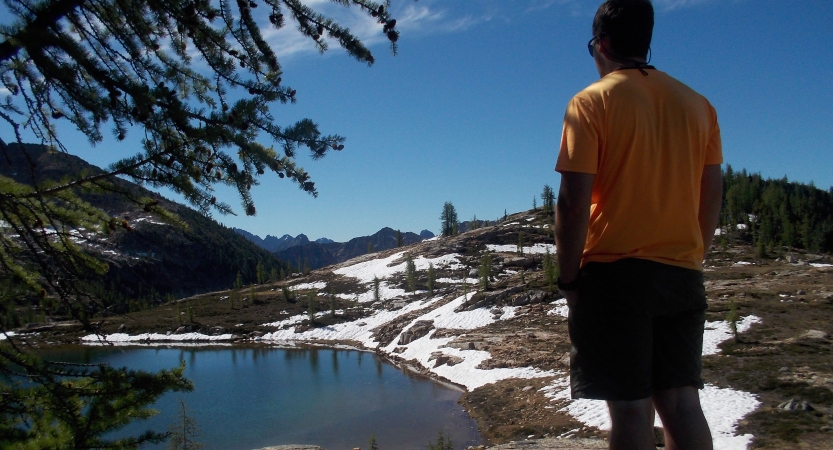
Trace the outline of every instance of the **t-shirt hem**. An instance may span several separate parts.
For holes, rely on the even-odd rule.
[[[568,167],[561,165],[557,164],[554,170],[559,173],[568,172],[572,172],[590,174],[594,175],[597,174],[597,170],[589,170],[585,168],[577,167]]]
[[[702,263],[694,261],[686,260],[684,261],[658,257],[648,256],[609,255],[592,255],[583,257],[581,264],[582,267],[590,262],[596,262],[607,263],[629,258],[650,260],[659,263],[703,272]]]

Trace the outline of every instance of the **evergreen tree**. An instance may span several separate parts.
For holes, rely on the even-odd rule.
[[[266,275],[266,271],[262,262],[263,261],[258,261],[256,268],[256,272],[257,282],[258,284],[262,284],[266,282],[267,277]]]
[[[238,271],[235,279],[234,288],[238,290],[242,288],[243,284],[243,280],[242,275],[240,271]]]
[[[543,261],[543,269],[545,280],[547,284],[548,288],[551,292],[555,292],[556,288],[558,273],[558,269],[556,264],[548,249],[547,248]]]
[[[398,247],[402,247],[404,244],[404,242],[402,234],[400,230],[396,230],[396,246]]]
[[[517,252],[519,255],[523,255],[524,253],[523,247],[524,245],[523,235],[523,231],[519,231],[518,236],[518,243],[517,248],[518,246]]]
[[[278,271],[277,269],[273,267],[270,271],[269,280],[270,282],[274,282],[279,280],[279,276]]]
[[[490,251],[485,251],[481,257],[479,269],[479,281],[481,290],[485,291],[489,289],[490,285],[489,285],[492,274],[492,257]]]
[[[405,272],[408,289],[411,293],[415,293],[416,289],[416,266],[410,253],[406,253],[406,268]]]
[[[545,215],[552,215],[554,212],[555,195],[552,189],[549,185],[544,185],[543,191],[541,195],[543,211],[544,211]]]
[[[454,227],[458,220],[458,217],[455,208],[451,202],[445,202],[443,208],[440,218],[441,222],[441,235],[445,237],[452,236],[454,233]]]
[[[307,303],[309,320],[311,325],[315,323],[315,314],[317,310],[315,296],[315,295],[311,290],[307,295]]]
[[[369,441],[369,450],[379,450],[375,436],[376,435],[372,435]]]
[[[433,263],[429,263],[427,274],[427,287],[430,297],[433,297],[434,293],[434,287],[436,274],[434,268]]]
[[[166,439],[167,434],[148,430],[137,436],[113,437],[111,431],[120,428],[134,420],[150,418],[158,412],[150,408],[165,392],[177,392],[193,390],[193,385],[183,377],[184,363],[175,369],[151,373],[101,365],[94,367],[88,365],[49,362],[20,350],[18,346],[2,345],[0,349],[0,367],[7,368],[3,370],[2,397],[0,401],[0,448],[135,448],[144,443],[160,443]],[[26,382],[15,386],[5,382],[11,377],[25,377]]]
[[[335,319],[336,313],[336,302],[334,294],[331,293],[330,298],[330,316]]]
[[[190,413],[183,400],[179,398],[180,407],[176,418],[176,422],[169,427],[170,439],[168,446],[168,450],[197,450],[204,446],[196,440],[201,433],[196,421]]]
[[[537,199],[534,195],[533,198],[533,211],[537,211]]]
[[[442,431],[440,431],[437,439],[436,443],[428,442],[428,450],[453,450],[453,446],[451,441],[449,437],[445,436]]]
[[[373,294],[374,302],[378,302],[381,300],[380,289],[380,279],[376,276],[374,276],[373,283]]]
[[[367,247],[367,254],[373,253],[375,250],[374,245],[372,241],[369,241]]]

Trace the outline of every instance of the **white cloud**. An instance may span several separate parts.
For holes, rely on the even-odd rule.
[[[713,0],[653,0],[656,9],[668,11],[674,10],[682,8],[689,7],[697,5],[715,1]]]

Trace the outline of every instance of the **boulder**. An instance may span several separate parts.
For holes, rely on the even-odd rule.
[[[440,352],[433,352],[431,356],[427,362],[435,361],[434,368],[444,365],[453,366],[460,363],[464,361],[463,359],[457,356],[447,355]]]
[[[543,302],[550,297],[551,293],[543,291],[535,290],[530,290],[530,291],[519,293],[513,296],[508,303],[514,306],[524,306],[530,304],[538,304]]]
[[[799,339],[806,340],[827,340],[831,337],[829,334],[823,331],[817,330],[809,330],[799,336]]]
[[[496,305],[499,306],[511,304],[510,298],[513,295],[523,291],[523,286],[514,286],[512,287],[497,291],[477,292],[470,298],[468,302],[455,309],[455,312],[469,311]]]
[[[503,265],[506,267],[513,267],[526,268],[531,266],[535,264],[534,259],[527,257],[509,257],[504,260]]]
[[[423,321],[418,321],[408,329],[401,333],[397,345],[406,345],[428,334],[434,327],[433,321],[421,320]]]
[[[794,398],[789,400],[778,405],[777,409],[784,411],[812,411],[815,409],[806,401],[800,401]]]

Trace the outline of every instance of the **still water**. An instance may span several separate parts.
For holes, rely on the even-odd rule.
[[[367,448],[370,437],[374,435],[380,450],[427,449],[429,441],[435,441],[440,431],[451,438],[454,448],[460,449],[483,442],[474,422],[457,403],[462,392],[403,372],[379,359],[375,354],[351,350],[313,349],[285,349],[262,347],[124,348],[73,347],[49,350],[48,358],[88,363],[106,362],[112,365],[151,371],[175,367],[182,361],[186,362],[185,376],[194,383],[194,392],[166,394],[154,407],[160,414],[148,420],[131,424],[126,432],[137,434],[146,429],[165,431],[174,421],[179,397],[184,401],[201,430],[200,442],[208,449],[248,450],[280,444],[314,444],[332,450]],[[165,445],[142,447],[164,449]]]

